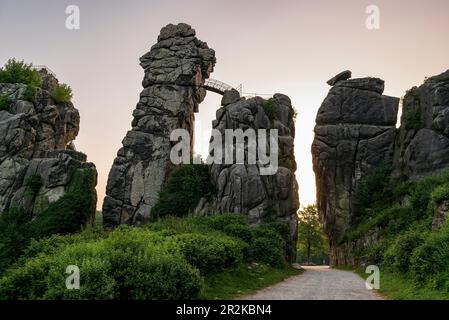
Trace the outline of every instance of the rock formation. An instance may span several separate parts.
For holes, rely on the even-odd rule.
[[[34,102],[29,102],[25,96],[27,86],[23,84],[12,84],[0,83],[0,96],[4,97],[8,103],[8,107],[0,112],[0,213],[13,208],[22,209],[31,213],[35,216],[44,211],[52,204],[69,192],[75,176],[82,181],[85,177],[86,168],[94,175],[94,179],[91,192],[93,200],[92,205],[88,210],[90,214],[89,219],[93,219],[95,213],[96,193],[95,189],[96,179],[96,172],[94,164],[86,162],[86,155],[74,150],[73,141],[78,134],[80,117],[78,111],[71,102],[59,103],[53,99],[51,93],[58,84],[58,80],[44,69],[40,69],[39,73],[43,81],[42,87],[38,88]]]
[[[215,52],[195,37],[195,31],[185,23],[163,27],[156,43],[141,59],[141,65],[145,70],[144,87],[136,108],[133,113],[132,130],[127,133],[110,172],[103,208],[103,220],[106,228],[113,228],[119,224],[140,225],[150,221],[151,210],[158,201],[159,193],[166,184],[175,167],[170,158],[170,152],[175,143],[170,141],[170,135],[174,129],[186,129],[193,138],[194,112],[198,112],[198,106],[205,96],[204,83],[212,71],[215,63]],[[212,124],[223,136],[226,129],[278,129],[280,153],[279,157],[280,167],[276,174],[269,176],[260,175],[259,164],[244,164],[226,165],[212,164],[210,168],[211,178],[218,191],[212,201],[202,199],[195,210],[195,214],[216,214],[232,212],[244,214],[253,225],[271,219],[284,220],[290,225],[292,240],[292,256],[294,256],[293,244],[296,237],[296,212],[299,206],[296,180],[294,174],[296,167],[293,151],[294,129],[294,112],[289,98],[279,94],[267,101],[259,97],[244,100],[236,90],[229,90],[223,93],[222,106],[217,112],[217,118]]]
[[[232,212],[237,212],[245,215],[250,223],[254,225],[271,219],[287,222],[290,227],[292,243],[296,243],[297,211],[299,207],[298,188],[295,176],[296,164],[294,154],[294,139],[295,135],[294,118],[295,113],[290,100],[287,96],[280,94],[275,94],[273,98],[267,101],[259,97],[252,98],[247,100],[241,99],[234,91],[226,91],[222,100],[222,108],[218,109],[213,124],[213,128],[219,131],[225,142],[225,129],[240,129],[245,130],[254,129],[257,134],[259,129],[277,129],[279,137],[279,167],[275,175],[261,175],[260,164],[248,164],[248,149],[245,149],[245,164],[212,164],[210,169],[212,181],[218,192],[212,201],[201,200],[196,210],[197,214],[212,214]],[[296,248],[292,247],[291,257],[295,257]],[[274,110],[273,114],[263,109],[270,107]]]
[[[409,90],[404,97],[400,129],[395,129],[399,98],[382,96],[384,85],[382,80],[372,78],[345,80],[349,71],[339,74],[328,82],[333,86],[318,112],[315,130],[315,139],[312,146],[313,159],[317,185],[317,201],[318,209],[331,245],[331,264],[354,264],[351,253],[358,247],[366,247],[375,243],[379,239],[374,229],[355,242],[342,242],[355,214],[354,192],[359,182],[367,176],[371,169],[384,163],[392,166],[392,178],[404,181],[421,179],[426,176],[437,174],[449,167],[449,70],[439,75],[429,78],[419,88],[415,87]],[[433,229],[441,226],[447,215],[447,202],[443,202],[434,209]]]
[[[112,228],[120,224],[140,225],[148,221],[151,209],[155,204],[162,187],[174,166],[170,160],[170,150],[174,143],[170,141],[170,135],[173,130],[179,128],[186,129],[193,138],[194,112],[198,112],[198,105],[204,99],[206,92],[202,85],[213,69],[215,62],[215,52],[195,37],[195,30],[183,23],[176,25],[168,25],[161,30],[157,43],[140,60],[145,73],[140,99],[133,113],[132,129],[128,132],[122,142],[123,146],[118,152],[109,175],[103,209],[104,224],[106,228]]]
[[[418,179],[429,175],[436,174],[442,170],[449,167],[449,70],[439,75],[429,78],[419,88],[415,87],[409,90],[404,97],[403,104],[401,122],[401,126],[397,136],[394,163],[394,176],[406,179]]]
[[[358,183],[372,168],[384,163],[391,163],[393,159],[395,140],[395,126],[397,118],[399,99],[382,95],[384,88],[384,81],[377,78],[362,78],[336,81],[325,99],[318,112],[316,121],[315,136],[312,147],[313,163],[317,186],[317,204],[320,216],[329,239],[332,251],[331,259],[334,263],[338,263],[338,254],[335,250],[349,227],[354,209],[354,192]]]

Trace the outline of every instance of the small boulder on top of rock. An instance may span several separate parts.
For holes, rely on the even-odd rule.
[[[226,106],[234,103],[239,101],[240,99],[240,94],[236,89],[232,89],[230,90],[226,90],[223,95],[221,102],[222,107],[223,106]]]
[[[327,84],[331,85],[329,86],[333,86],[336,84],[340,81],[342,81],[350,79],[352,75],[352,73],[350,70],[346,70],[338,74],[331,79],[327,81]]]

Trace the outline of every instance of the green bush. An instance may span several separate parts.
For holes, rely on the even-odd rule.
[[[156,219],[170,215],[181,217],[188,215],[196,206],[202,197],[210,198],[214,194],[215,189],[211,182],[207,165],[197,164],[199,165],[184,165],[177,169],[168,180],[167,184],[159,194],[159,197],[158,201],[151,211],[151,216]]]
[[[424,235],[419,231],[411,230],[407,232],[402,234],[395,238],[392,243],[385,252],[383,258],[383,265],[388,269],[394,272],[403,273],[408,272],[410,265],[410,259],[412,254],[414,250],[424,242]]]
[[[271,98],[269,99],[263,103],[262,107],[263,107],[265,113],[272,122],[276,117],[276,103],[274,99],[275,98]]]
[[[49,207],[34,218],[32,212],[25,212],[21,209],[12,209],[0,215],[0,248],[5,248],[0,251],[0,273],[18,258],[33,238],[36,239],[47,237],[53,234],[66,234],[78,232],[87,224],[92,223],[94,218],[91,214],[94,212],[96,201],[95,193],[96,177],[96,170],[87,168],[75,171],[70,184],[66,187],[66,193],[59,199],[55,202],[50,204]],[[32,192],[37,192],[41,184],[40,177],[34,174],[26,183]]]
[[[0,299],[179,299],[189,299],[198,297],[202,286],[202,279],[198,271],[187,263],[177,250],[169,250],[168,242],[159,242],[155,240],[164,238],[146,230],[127,227],[120,227],[106,237],[88,241],[89,236],[82,241],[65,245],[53,250],[49,250],[48,243],[40,247],[50,253],[46,254],[42,252],[25,260],[14,268],[9,269],[0,281]],[[66,268],[70,265],[77,265],[80,270],[80,290],[67,290],[65,286],[66,275]]]
[[[417,130],[422,128],[423,124],[421,118],[421,113],[419,109],[417,108],[413,108],[406,111],[403,116],[402,122],[407,130]]]
[[[390,182],[391,165],[387,164],[381,164],[370,171],[363,180],[359,182],[356,188],[354,197],[355,215],[353,223],[357,223],[359,219],[366,219],[366,208],[379,208],[388,203],[389,196],[388,198]]]
[[[440,204],[442,201],[449,200],[449,183],[445,183],[445,184],[439,186],[434,189],[431,194],[431,199],[434,204]]]
[[[42,80],[38,72],[34,68],[33,70],[32,64],[28,64],[23,61],[18,61],[14,59],[9,59],[2,69],[0,67],[0,83],[20,83],[32,86],[33,87],[41,87],[42,83]]]
[[[260,224],[253,229],[253,240],[249,249],[251,259],[258,262],[266,263],[273,266],[281,266],[285,265],[286,261],[285,259],[286,255],[287,245],[283,237],[279,232],[273,225],[267,224]]]
[[[36,101],[37,89],[38,88],[32,85],[27,85],[27,86],[23,94],[23,99],[30,102],[35,103]]]
[[[252,233],[251,229],[248,224],[244,224],[243,224],[234,223],[226,225],[223,229],[223,233],[229,236],[240,239],[246,243],[250,243],[252,240]]]
[[[385,252],[386,243],[384,241],[380,241],[375,244],[363,249],[359,258],[364,261],[365,264],[370,265],[377,265],[381,263],[383,257],[383,253]]]
[[[29,242],[29,236],[30,232],[29,222],[32,217],[30,213],[15,209],[11,209],[0,214],[0,274],[15,261]]]
[[[203,273],[209,273],[218,271],[231,266],[243,260],[243,252],[245,248],[244,243],[235,239],[223,235],[215,234],[211,235],[193,234],[183,234],[175,237],[175,242],[179,245],[181,253],[190,264],[198,268]]]
[[[10,105],[11,103],[8,95],[0,95],[0,111],[9,111]]]
[[[3,68],[0,68],[0,83],[20,83],[26,85],[26,89],[22,98],[34,103],[36,95],[37,89],[42,86],[42,80],[38,72],[32,66],[32,64],[28,64],[23,61],[18,61],[14,59],[9,59]]]
[[[414,251],[410,260],[410,269],[416,284],[421,285],[429,281],[429,279],[436,276],[441,273],[449,273],[449,223],[446,223],[442,228],[437,231],[432,233],[426,238],[425,242]]]
[[[256,237],[251,244],[250,250],[251,260],[264,263],[274,266],[280,267],[286,264],[285,259],[285,245],[282,240],[280,236],[276,235],[274,238],[268,237]]]
[[[67,103],[71,101],[72,97],[73,96],[71,87],[66,84],[60,84],[55,88],[54,88],[51,94],[53,99],[58,103]]]

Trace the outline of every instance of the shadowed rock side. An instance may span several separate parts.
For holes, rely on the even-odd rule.
[[[449,167],[449,70],[439,75],[429,78],[419,88],[415,87],[409,90],[406,94],[403,101],[403,110],[401,120],[401,126],[397,136],[394,164],[393,176],[398,178],[415,180],[430,175],[436,174]]]
[[[290,226],[291,238],[291,257],[295,257],[296,245],[297,211],[299,207],[298,188],[295,176],[296,164],[294,154],[294,139],[295,135],[294,118],[294,110],[288,97],[280,94],[275,94],[273,98],[268,101],[258,97],[246,100],[240,98],[237,92],[226,91],[222,100],[222,107],[216,111],[216,118],[213,122],[213,128],[218,130],[221,134],[224,143],[226,129],[255,129],[277,129],[279,136],[279,168],[275,175],[260,175],[260,164],[248,164],[248,150],[245,148],[245,164],[235,164],[231,165],[219,164],[212,164],[210,169],[212,181],[216,187],[217,193],[213,200],[209,202],[205,199],[201,200],[196,210],[196,214],[214,214],[230,212],[238,212],[247,217],[249,222],[254,225],[271,220],[284,221]],[[264,108],[270,108],[275,112],[267,114]],[[269,150],[268,141],[266,150]]]
[[[354,207],[354,192],[359,181],[374,167],[384,163],[391,163],[393,159],[395,140],[395,126],[397,118],[399,99],[383,95],[384,81],[377,78],[347,79],[349,75],[345,74],[344,81],[337,78],[330,82],[333,86],[319,109],[316,120],[315,133],[315,138],[312,145],[313,166],[316,177],[317,191],[317,204],[319,213],[330,242],[332,264],[345,264],[344,257],[338,252],[338,246],[350,224]]]
[[[148,221],[151,209],[155,204],[162,186],[166,181],[173,167],[169,157],[171,148],[170,135],[173,130],[179,128],[186,129],[193,138],[194,112],[198,112],[198,106],[207,93],[201,86],[212,71],[215,63],[215,52],[195,37],[195,30],[186,24],[170,25],[162,28],[157,42],[150,51],[140,58],[141,64],[145,71],[145,76],[142,84],[144,88],[140,95],[140,99],[133,113],[132,129],[128,132],[122,142],[123,146],[118,152],[109,175],[103,208],[104,228],[112,228],[120,224],[140,225]]]
[[[56,78],[42,69],[39,73],[43,81],[42,87],[37,89],[36,97],[34,102],[27,101],[25,97],[27,86],[23,84],[8,84],[0,83],[0,95],[8,98],[9,104],[7,110],[0,111],[0,213],[10,209],[22,209],[35,215],[46,210],[49,206],[67,193],[76,172],[79,179],[83,179],[84,169],[91,169],[95,176],[91,192],[96,202],[96,172],[94,164],[86,162],[86,155],[75,150],[73,142],[78,133],[80,117],[78,111],[71,102],[59,103],[52,98],[51,93],[58,83]],[[90,209],[90,219],[94,219],[95,207],[95,202]],[[34,186],[29,189],[34,177]]]

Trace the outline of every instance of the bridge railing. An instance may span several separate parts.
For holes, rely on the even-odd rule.
[[[244,97],[249,98],[257,96],[264,97],[271,97],[274,95],[272,94],[252,93],[242,92],[242,85],[240,85],[236,88],[233,87],[221,81],[214,79],[209,78],[205,80],[204,85],[203,85],[206,90],[209,90],[217,93],[223,95],[225,91],[234,89],[238,91],[241,97]]]

